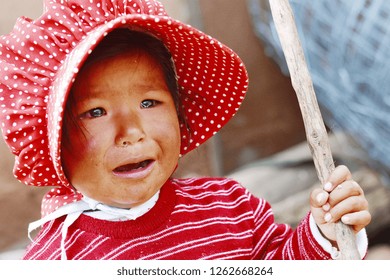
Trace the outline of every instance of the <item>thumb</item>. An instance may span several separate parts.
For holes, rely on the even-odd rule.
[[[329,194],[329,193],[320,188],[316,188],[311,192],[310,199],[310,203],[311,207],[320,208],[321,208],[328,202]]]

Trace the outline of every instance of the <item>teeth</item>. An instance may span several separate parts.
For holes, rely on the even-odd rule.
[[[130,164],[122,166],[119,167],[115,169],[115,171],[120,172],[125,172],[138,169],[144,168],[148,165],[150,161],[148,160],[135,164]]]
[[[134,168],[133,167],[134,170],[144,168],[146,165],[144,167],[143,163],[138,163],[140,164],[136,164]]]

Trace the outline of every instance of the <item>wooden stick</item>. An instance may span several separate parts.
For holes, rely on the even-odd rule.
[[[304,123],[308,144],[312,154],[314,162],[320,182],[324,184],[330,174],[335,168],[327,133],[321,114],[315,94],[313,85],[305,59],[304,54],[299,38],[292,10],[288,0],[269,0],[272,14],[288,67],[290,74],[292,85],[297,95],[298,100]],[[340,221],[336,223],[335,227],[337,242],[341,255],[341,259],[356,260],[361,259],[356,244],[356,238],[351,228]]]

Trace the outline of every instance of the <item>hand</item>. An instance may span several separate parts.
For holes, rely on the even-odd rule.
[[[335,168],[328,179],[328,180],[323,189],[318,188],[312,191],[310,198],[311,211],[317,225],[324,236],[331,241],[335,241],[336,239],[334,227],[334,223],[340,220],[345,224],[351,226],[352,230],[357,233],[371,222],[371,215],[368,210],[368,202],[365,197],[363,190],[357,182],[353,180],[351,173],[346,166],[341,165]]]

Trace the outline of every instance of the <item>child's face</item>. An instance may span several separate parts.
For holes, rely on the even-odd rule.
[[[62,152],[63,164],[68,178],[73,186],[82,193],[91,198],[112,206],[127,208],[141,204],[151,198],[169,178],[176,168],[179,156],[181,140],[178,117],[173,99],[166,85],[162,71],[159,65],[150,55],[143,51],[130,51],[115,57],[103,59],[87,66],[78,75],[72,90],[75,102],[75,113],[79,128],[73,125],[66,125],[72,140]]]

